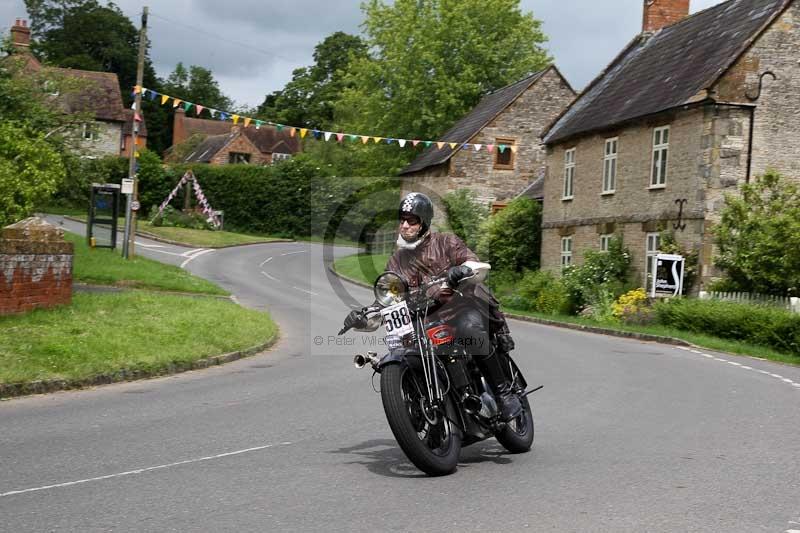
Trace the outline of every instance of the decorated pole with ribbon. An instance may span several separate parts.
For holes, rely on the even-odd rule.
[[[190,188],[192,189],[201,211],[206,218],[206,222],[212,225],[215,229],[219,229],[222,225],[221,221],[209,203],[202,190],[198,181],[190,169],[182,177],[178,183],[160,205],[157,213],[153,216],[152,221],[159,217],[167,206],[178,193],[185,184],[187,188],[187,195]]]

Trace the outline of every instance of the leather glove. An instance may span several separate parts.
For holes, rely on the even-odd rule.
[[[466,266],[465,265],[451,267],[448,271],[447,276],[447,285],[454,289],[458,286],[459,282],[464,278],[472,275],[473,273],[472,269]]]
[[[345,328],[349,329],[353,328],[358,329],[363,329],[367,327],[368,321],[366,317],[363,312],[356,310],[352,310],[347,316],[344,321]]]

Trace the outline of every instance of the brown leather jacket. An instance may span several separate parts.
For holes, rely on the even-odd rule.
[[[467,261],[479,261],[477,255],[469,249],[463,241],[454,234],[429,232],[415,249],[398,249],[389,260],[386,270],[397,273],[407,280],[411,288],[417,287],[436,277],[445,276],[450,267],[460,265]],[[464,296],[456,294],[437,313],[438,317],[444,320],[452,319],[464,306],[475,306],[474,297],[499,313],[499,303],[483,283],[468,285],[458,289]]]

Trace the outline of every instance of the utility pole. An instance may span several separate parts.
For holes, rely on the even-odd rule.
[[[134,96],[134,119],[132,125],[132,145],[130,149],[129,166],[129,178],[133,180],[133,194],[128,195],[126,206],[125,228],[123,248],[123,257],[127,259],[135,255],[136,213],[138,209],[138,185],[136,156],[138,152],[138,143],[139,123],[136,119],[137,115],[142,119],[143,115],[141,107],[144,63],[147,40],[146,32],[147,28],[148,7],[144,6],[142,15],[140,31],[136,83],[137,89]],[[132,208],[133,202],[137,202],[137,209]]]

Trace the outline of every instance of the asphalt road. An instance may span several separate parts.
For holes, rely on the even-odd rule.
[[[268,352],[220,367],[158,379],[0,402],[0,531],[485,531],[706,531],[711,532],[800,531],[800,370],[760,360],[616,338],[514,321],[510,324],[518,347],[514,354],[529,382],[546,386],[533,396],[537,437],[530,453],[510,456],[492,439],[464,449],[458,472],[445,478],[426,478],[408,462],[395,443],[370,380],[371,371],[353,369],[352,355],[380,339],[357,333],[334,337],[350,304],[371,302],[369,290],[333,283],[326,273],[323,246],[304,243],[267,244],[208,251],[184,249],[141,239],[137,252],[184,267],[229,289],[243,305],[268,310],[281,326],[281,340]],[[352,250],[338,248],[331,253],[348,255]]]

